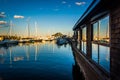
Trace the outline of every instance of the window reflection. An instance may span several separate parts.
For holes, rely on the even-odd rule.
[[[94,43],[105,44],[109,44],[109,16],[106,17],[100,20],[93,24],[93,41]]]
[[[78,36],[77,43],[77,47],[80,51],[80,45],[81,47],[80,42],[80,31],[78,29]]]
[[[96,44],[92,44],[92,58],[95,62],[101,66],[109,72],[110,70],[110,48],[108,47]]]
[[[92,60],[93,60],[107,71],[109,72],[110,70],[110,52],[109,41],[110,43],[109,34],[109,16],[106,17],[100,20],[93,24],[93,35],[92,50]]]
[[[82,52],[86,54],[86,28],[85,26],[82,30],[82,35],[81,46]]]

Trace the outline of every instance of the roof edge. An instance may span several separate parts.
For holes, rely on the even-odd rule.
[[[94,0],[86,10],[80,18],[76,23],[73,28],[73,30],[75,30],[78,24],[91,12],[94,7],[95,9],[95,7],[99,2],[100,4],[100,0]]]

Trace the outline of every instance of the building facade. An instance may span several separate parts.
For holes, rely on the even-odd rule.
[[[111,1],[113,0],[94,0],[88,8],[77,22],[73,28],[75,41],[77,42],[77,45],[73,45],[73,49],[75,56],[76,60],[78,63],[85,76],[86,80],[120,80],[120,73],[119,75],[120,69],[120,30],[120,2],[117,0]]]

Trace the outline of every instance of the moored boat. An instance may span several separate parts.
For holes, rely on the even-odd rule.
[[[68,43],[67,39],[63,38],[58,38],[56,42],[59,46],[60,45],[67,44]]]

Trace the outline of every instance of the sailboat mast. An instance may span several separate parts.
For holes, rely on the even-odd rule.
[[[97,40],[100,40],[100,33],[99,35],[100,31],[100,22],[99,20],[98,25],[97,36],[98,37]]]
[[[107,35],[108,38],[109,36],[109,22],[108,24]]]
[[[28,22],[28,27],[27,25],[28,31],[28,39],[30,36],[29,25],[29,20]]]
[[[10,25],[9,32],[9,36],[11,36],[12,24],[13,26],[12,21],[10,21]]]
[[[27,36],[29,39],[30,35],[30,31],[29,22],[30,18],[28,18],[27,21]]]
[[[37,36],[37,22],[35,22],[35,26],[36,38]]]

